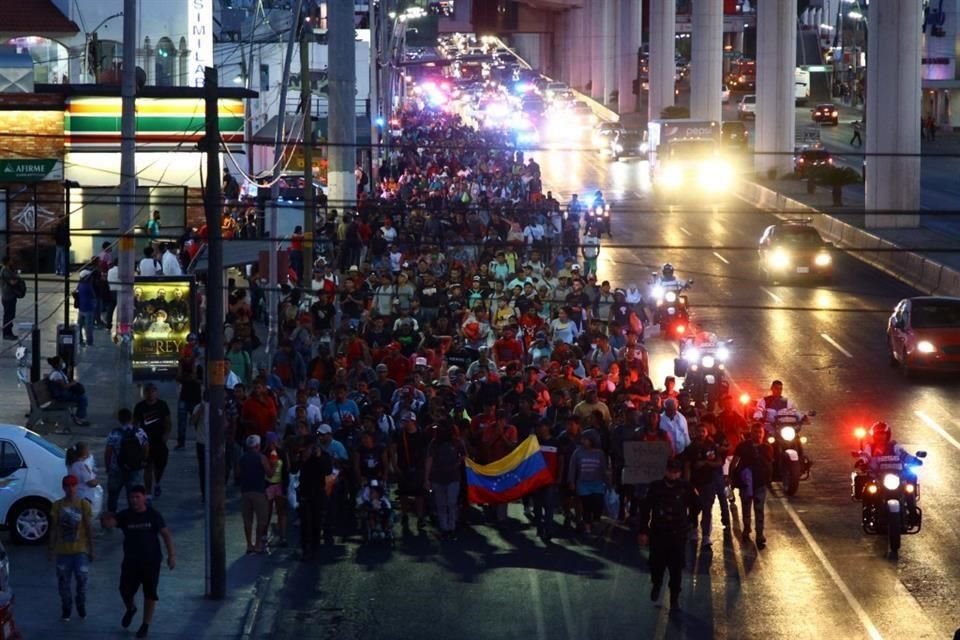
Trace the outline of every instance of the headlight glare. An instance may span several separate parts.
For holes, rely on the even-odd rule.
[[[936,350],[935,346],[931,342],[924,340],[922,340],[917,343],[917,350],[921,353],[927,354],[935,352]]]
[[[782,439],[787,442],[791,442],[795,439],[796,435],[796,430],[792,427],[786,426],[781,428],[780,433]]]
[[[894,490],[898,488],[900,484],[900,478],[895,474],[888,473],[884,475],[883,480],[883,486],[888,490]]]
[[[818,253],[815,258],[815,265],[821,267],[825,267],[831,264],[832,258],[830,254],[826,253]]]

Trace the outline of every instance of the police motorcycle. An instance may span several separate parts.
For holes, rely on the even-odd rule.
[[[786,496],[792,496],[797,493],[800,481],[809,479],[812,462],[805,453],[803,447],[809,438],[800,435],[803,425],[816,414],[815,410],[804,413],[790,407],[778,409],[768,409],[764,412],[756,411],[752,417],[763,422],[768,443],[774,447],[773,480],[781,482]]]
[[[688,334],[690,319],[687,296],[684,292],[692,286],[693,280],[680,280],[675,278],[672,265],[668,264],[664,265],[662,275],[653,272],[650,284],[650,298],[654,323],[659,326],[660,333],[670,339],[681,340]]]
[[[730,347],[734,339],[720,340],[713,332],[698,332],[694,337],[681,339],[680,356],[674,360],[674,376],[684,377],[683,390],[690,395],[691,399],[698,407],[712,411],[721,397],[729,392],[729,381],[726,375],[725,365],[730,356]]]
[[[594,199],[590,206],[586,212],[586,226],[596,228],[599,236],[605,233],[608,237],[612,237],[610,219],[610,204],[604,201],[601,191],[597,191]]]
[[[921,450],[912,455],[904,451],[890,455],[872,455],[868,464],[864,449],[864,440],[868,431],[861,427],[854,430],[859,442],[860,451],[850,452],[858,461],[851,475],[851,499],[862,501],[861,527],[866,534],[887,536],[890,557],[896,557],[900,548],[902,535],[912,535],[920,532],[922,524],[922,510],[918,505],[920,494],[918,471],[927,453]]]

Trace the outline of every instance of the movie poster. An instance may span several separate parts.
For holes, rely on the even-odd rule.
[[[136,277],[134,287],[134,315],[132,329],[133,342],[132,349],[133,374],[135,379],[173,379],[177,373],[180,352],[193,328],[194,311],[193,278],[169,277]]]

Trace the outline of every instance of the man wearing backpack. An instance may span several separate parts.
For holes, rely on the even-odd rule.
[[[121,490],[126,490],[129,503],[129,493],[132,487],[143,484],[144,473],[149,453],[149,447],[147,435],[143,430],[133,425],[133,414],[128,408],[119,409],[117,416],[120,425],[112,430],[107,437],[105,456],[105,462],[108,472],[108,493],[107,512],[116,512]]]
[[[743,526],[742,542],[749,542],[751,529],[751,509],[755,517],[757,549],[765,549],[764,524],[764,510],[767,487],[772,479],[773,448],[766,442],[763,425],[758,422],[751,427],[750,437],[736,447],[731,465],[731,477],[735,485],[739,488]]]
[[[641,545],[650,544],[649,558],[652,586],[651,601],[655,602],[659,600],[665,572],[669,569],[670,608],[675,612],[680,609],[679,598],[682,582],[682,572],[685,565],[685,553],[690,514],[694,513],[698,505],[698,500],[692,485],[680,477],[684,466],[682,458],[675,457],[668,460],[664,478],[651,483],[640,513],[640,531],[639,540]]]

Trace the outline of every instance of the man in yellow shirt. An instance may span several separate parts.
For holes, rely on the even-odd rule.
[[[51,508],[51,529],[49,539],[49,558],[55,560],[58,585],[61,601],[63,622],[70,620],[74,598],[71,588],[71,578],[75,579],[76,585],[75,603],[78,616],[83,620],[86,616],[86,589],[89,571],[89,563],[93,561],[92,508],[90,502],[79,497],[78,492],[78,478],[73,475],[66,475],[62,482],[64,497],[54,503]]]

